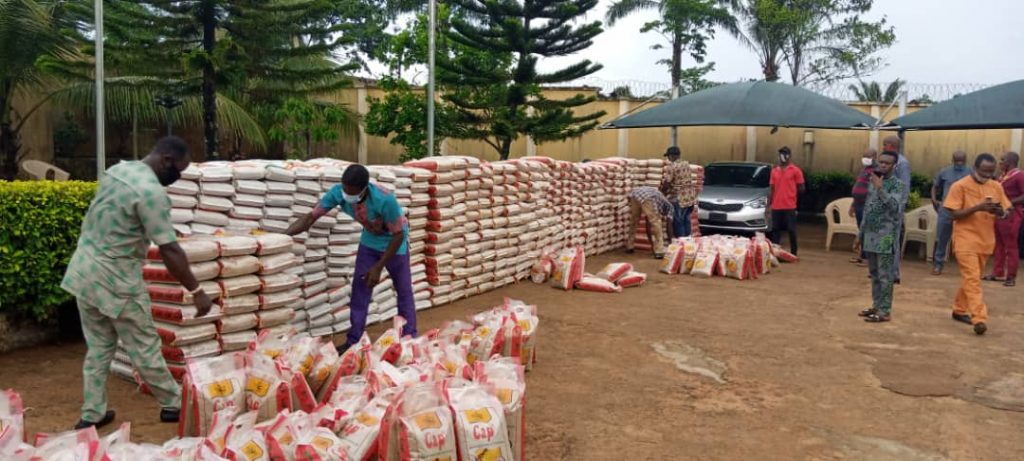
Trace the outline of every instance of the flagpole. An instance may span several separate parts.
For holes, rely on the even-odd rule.
[[[435,156],[434,148],[435,130],[435,49],[436,45],[435,41],[436,29],[436,0],[429,0],[428,11],[429,20],[428,41],[428,74],[427,97],[427,134],[428,156]]]
[[[104,56],[103,0],[94,0],[95,18],[95,90],[96,106],[95,110],[96,126],[96,151],[97,179],[100,179],[105,171],[105,131]]]

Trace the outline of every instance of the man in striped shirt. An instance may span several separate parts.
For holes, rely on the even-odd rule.
[[[663,259],[665,250],[664,237],[667,229],[670,240],[675,238],[673,227],[673,220],[674,210],[673,206],[657,188],[651,187],[636,187],[629,193],[629,202],[631,214],[631,224],[627,239],[627,252],[633,252],[635,240],[635,231],[642,213],[647,220],[647,230],[648,238],[652,243],[652,248],[656,259]]]

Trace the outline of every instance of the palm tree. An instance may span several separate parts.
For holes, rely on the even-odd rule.
[[[613,26],[618,21],[634,14],[646,11],[656,11],[660,16],[659,20],[644,26],[640,32],[656,30],[667,36],[671,44],[671,58],[669,62],[672,88],[680,87],[683,72],[682,63],[682,53],[688,49],[697,62],[702,62],[705,52],[705,42],[713,37],[715,29],[721,28],[735,35],[739,34],[736,18],[731,13],[729,7],[734,1],[728,0],[616,0],[606,12],[606,20],[609,26]]]
[[[852,84],[848,87],[854,94],[858,101],[864,102],[891,103],[895,101],[899,96],[899,94],[906,82],[900,79],[897,79],[890,83],[883,92],[879,83],[875,81],[869,82],[860,81],[857,85]]]
[[[742,19],[745,24],[745,31],[737,36],[742,43],[757,53],[765,80],[773,82],[779,80],[782,62],[785,56],[784,47],[788,35],[786,23],[787,14],[782,7],[773,1],[755,0],[739,0],[731,2],[736,15]]]
[[[15,177],[21,148],[20,133],[26,122],[41,105],[36,105],[23,112],[15,111],[14,102],[16,97],[44,92],[51,81],[38,63],[44,57],[63,59],[75,55],[74,43],[60,32],[63,26],[61,6],[63,1],[0,0],[0,56],[0,151],[3,161],[3,175],[9,179]]]

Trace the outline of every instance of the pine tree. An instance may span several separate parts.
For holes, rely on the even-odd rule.
[[[339,20],[338,2],[319,0],[205,0],[178,1],[158,0],[143,1],[115,0],[106,2],[107,64],[116,74],[157,77],[161,91],[176,95],[201,94],[206,156],[216,159],[219,143],[217,94],[229,95],[250,110],[266,127],[277,106],[292,97],[306,97],[340,88],[349,83],[348,73],[356,68],[356,64],[339,64],[330,59],[331,54],[352,43],[343,32],[346,25]]]
[[[446,101],[454,106],[459,130],[455,137],[484,140],[496,150],[501,159],[508,159],[512,142],[522,135],[530,136],[535,142],[559,141],[578,136],[595,127],[604,111],[578,116],[572,110],[594,101],[597,97],[578,94],[565,100],[550,100],[543,95],[540,85],[554,85],[576,80],[598,71],[602,67],[586,59],[554,72],[542,73],[537,70],[538,59],[565,56],[587,49],[602,30],[599,22],[575,23],[597,5],[598,0],[450,0],[453,10],[452,27],[445,34],[454,44],[451,55],[440,57],[438,78]]]

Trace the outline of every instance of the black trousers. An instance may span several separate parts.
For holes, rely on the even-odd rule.
[[[797,214],[796,210],[772,210],[772,229],[769,238],[773,243],[781,245],[781,231],[784,230],[788,231],[791,253],[797,256],[798,250],[797,225]]]

